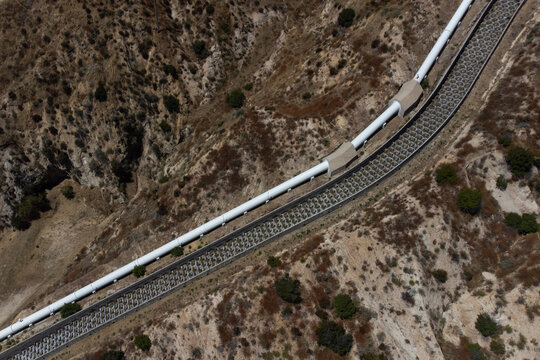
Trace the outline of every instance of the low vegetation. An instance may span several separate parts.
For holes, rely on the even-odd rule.
[[[66,199],[73,199],[75,195],[74,190],[72,186],[68,184],[62,187],[61,192]]]
[[[150,337],[144,334],[140,334],[142,335],[137,335],[134,340],[134,345],[139,349],[144,350],[142,351],[147,351],[150,349],[151,345],[151,342]]]
[[[458,206],[461,211],[471,214],[475,214],[479,212],[481,207],[482,197],[480,190],[468,188],[463,188],[458,194]]]
[[[101,82],[100,82],[94,93],[94,95],[95,99],[101,102],[103,102],[107,101],[107,91],[104,84]]]
[[[272,256],[270,256],[267,261],[267,263],[270,267],[274,268],[280,266],[282,262],[281,261],[279,258]]]
[[[483,336],[488,337],[496,334],[498,330],[498,326],[496,322],[487,314],[483,313],[478,315],[475,323],[475,327]]]
[[[452,166],[448,165],[444,165],[437,169],[436,172],[436,180],[438,183],[445,184],[453,184],[457,183],[458,180],[456,171]]]
[[[338,294],[334,299],[334,309],[337,316],[343,319],[348,319],[352,317],[356,313],[357,309],[356,305],[348,294]]]
[[[356,15],[354,10],[350,8],[346,8],[341,11],[338,16],[338,24],[343,27],[350,27],[353,23],[354,19]]]
[[[494,354],[499,355],[504,355],[506,352],[504,343],[502,341],[492,340],[490,344],[490,349]]]
[[[132,272],[135,277],[139,278],[145,275],[146,271],[146,269],[144,265],[139,265],[134,267]]]
[[[206,42],[203,40],[197,40],[193,42],[192,46],[193,50],[199,59],[203,59],[209,56],[210,55],[210,51],[208,50]]]
[[[440,269],[436,269],[432,271],[432,275],[437,281],[441,283],[445,283],[447,280],[447,272],[444,270]]]
[[[514,175],[518,177],[522,177],[529,172],[533,165],[535,159],[533,154],[529,150],[519,147],[514,147],[509,151],[506,159],[511,171]]]
[[[347,334],[344,328],[339,324],[335,322],[331,321],[323,321],[316,330],[317,341],[319,345],[327,347],[337,354],[342,356],[348,353],[352,347],[353,339],[351,334]]]
[[[166,95],[164,96],[163,97],[163,103],[166,109],[172,114],[179,113],[180,111],[180,107],[178,99],[175,97],[170,95]]]
[[[534,215],[526,213],[520,216],[520,215],[516,213],[510,212],[505,215],[504,223],[508,226],[513,228],[517,230],[519,234],[525,234],[534,233],[539,230],[539,226]]]
[[[476,344],[467,344],[467,346],[468,354],[471,360],[486,360],[486,357],[482,350],[482,349],[479,344],[475,343]]]
[[[15,229],[20,230],[24,230],[30,227],[31,220],[32,221],[40,218],[40,212],[44,212],[50,210],[50,204],[44,193],[39,194],[34,194],[28,195],[22,199],[21,203],[16,206],[12,220],[12,225]]]
[[[76,313],[81,310],[81,306],[77,303],[67,303],[60,309],[60,313],[62,318],[66,318]]]
[[[184,254],[184,250],[183,247],[179,246],[173,248],[170,253],[173,257],[179,257],[183,255]]]
[[[125,360],[125,356],[123,352],[121,351],[116,351],[112,350],[105,353],[100,357],[100,360]]]
[[[280,298],[287,302],[292,303],[300,303],[302,299],[301,298],[300,290],[299,288],[300,284],[298,280],[292,279],[288,277],[283,277],[277,280],[274,285],[277,293]]]
[[[243,105],[245,100],[245,96],[242,91],[237,89],[228,94],[226,98],[226,103],[233,108],[241,108]]]

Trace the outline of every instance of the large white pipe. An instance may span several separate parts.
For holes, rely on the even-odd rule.
[[[382,127],[400,111],[401,107],[400,103],[397,101],[392,101],[389,107],[378,117],[363,131],[357,136],[351,142],[356,149],[363,145],[368,139]]]
[[[420,67],[414,78],[416,81],[421,82],[429,71],[439,56],[444,47],[455,30],[459,25],[461,21],[465,14],[472,4],[473,0],[463,0],[461,4],[458,8],[446,27],[443,31],[435,44],[429,53]]]
[[[70,294],[50,305],[22,319],[0,331],[0,341],[49,316],[60,310],[65,304],[77,301],[131,273],[136,265],[146,265],[167,254],[176,246],[183,246],[220,226],[286,192],[308,181],[317,176],[327,172],[329,168],[329,163],[325,160],[323,162],[258,196],[244,203],[164,245],[108,274],[88,285]],[[448,25],[422,65],[415,77],[421,81],[436,59],[473,0],[464,0]],[[399,112],[401,105],[396,101],[392,101],[389,107],[362,132],[351,141],[356,149],[360,147],[377,131]]]

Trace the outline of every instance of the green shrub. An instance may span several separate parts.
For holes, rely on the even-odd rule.
[[[281,261],[279,258],[272,256],[270,256],[267,261],[267,263],[270,267],[274,268],[280,266],[282,262]]]
[[[518,177],[522,177],[531,169],[533,164],[534,158],[533,154],[529,150],[519,147],[515,147],[510,150],[507,156],[507,161],[509,165],[511,171],[514,175]]]
[[[511,212],[506,214],[505,217],[504,222],[506,225],[515,229],[521,234],[535,233],[539,230],[539,226],[534,215],[525,213],[521,217],[519,214]]]
[[[172,75],[170,76],[174,79],[178,79],[178,74],[176,69],[173,65],[169,64],[167,64],[163,66],[163,71],[164,71],[166,75]]]
[[[81,310],[81,306],[77,303],[66,303],[68,304],[64,304],[60,310],[60,313],[62,318],[66,318],[76,313]]]
[[[471,360],[486,360],[486,358],[479,344],[467,344],[468,353]]]
[[[184,254],[184,250],[182,246],[178,246],[174,248],[173,248],[170,253],[173,257],[179,257],[183,255]]]
[[[16,206],[14,210],[14,214],[12,218],[12,225],[15,229],[20,230],[24,230],[30,227],[30,222],[40,218],[40,212],[44,212],[50,210],[50,205],[48,200],[43,192],[42,194],[33,194],[25,196],[20,203]]]
[[[137,335],[134,340],[134,343],[136,347],[144,351],[146,351],[150,349],[151,345],[151,341],[149,337],[148,336],[143,334],[144,335]]]
[[[495,321],[493,321],[491,317],[487,314],[483,313],[478,315],[475,323],[475,327],[482,335],[486,337],[491,336],[497,333],[498,327]]]
[[[277,280],[274,285],[276,291],[279,297],[285,301],[291,303],[300,303],[302,299],[301,298],[299,287],[300,284],[298,280],[292,279],[288,277],[283,277]]]
[[[355,16],[356,15],[354,10],[350,8],[346,8],[341,11],[338,16],[338,24],[343,27],[350,27],[353,23]]]
[[[498,143],[503,146],[506,147],[510,146],[512,142],[512,139],[510,135],[508,134],[504,134],[498,139]]]
[[[188,66],[188,70],[189,70],[191,74],[195,74],[197,71],[197,67],[191,64]]]
[[[508,183],[506,179],[503,175],[501,175],[497,178],[496,183],[496,187],[502,191],[506,190]]]
[[[457,173],[455,169],[451,166],[449,165],[444,165],[437,169],[436,172],[436,180],[438,183],[447,184],[453,184],[457,183]]]
[[[432,275],[435,279],[441,283],[445,283],[447,280],[447,272],[444,270],[440,269],[436,269],[432,271]]]
[[[522,216],[522,220],[520,225],[518,228],[518,232],[521,234],[536,233],[539,229],[539,224],[538,224],[534,215],[525,213]]]
[[[233,108],[241,108],[243,105],[245,100],[245,96],[242,92],[242,91],[237,89],[228,94],[226,98],[226,103]]]
[[[306,100],[310,99],[312,95],[311,94],[310,92],[307,92],[303,94],[302,97],[305,101]]]
[[[107,91],[103,83],[100,82],[98,86],[95,91],[94,95],[95,99],[101,102],[105,102],[107,99]]]
[[[207,48],[206,42],[202,40],[195,40],[197,41],[193,42],[192,47],[194,51],[198,58],[203,59],[209,56],[210,54],[209,50]]]
[[[481,208],[482,196],[480,191],[476,189],[464,188],[458,194],[458,206],[461,211],[471,214],[475,214],[479,212],[480,208]]]
[[[108,351],[101,356],[100,360],[125,360],[125,356],[123,352],[121,351]]]
[[[423,90],[424,88],[424,90],[429,88],[430,87],[429,80],[426,76],[421,82],[420,84],[422,88]]]
[[[214,9],[215,10],[213,5],[209,3],[209,4],[206,5],[206,12],[210,15],[214,13]]]
[[[517,229],[520,225],[522,220],[520,215],[516,213],[512,212],[505,214],[505,216],[504,223],[508,226]]]
[[[166,94],[163,98],[163,103],[167,110],[171,113],[178,113],[180,110],[179,102],[177,98],[173,96],[167,95]]]
[[[162,120],[159,125],[162,131],[167,133],[171,131],[172,129],[170,125],[166,120]]]
[[[351,334],[347,334],[342,326],[335,322],[331,321],[323,321],[316,330],[316,334],[319,345],[324,346],[329,348],[337,354],[342,356],[348,353],[352,346],[353,339]]]
[[[490,350],[497,355],[504,355],[506,351],[505,350],[505,346],[503,342],[499,342],[495,340],[492,340],[490,344]]]
[[[338,294],[334,299],[334,308],[337,316],[343,319],[348,319],[352,317],[356,313],[357,309],[355,304],[349,295],[345,294]]]
[[[68,185],[63,186],[61,190],[61,192],[64,196],[65,198],[69,199],[73,199],[75,195],[73,188],[71,185],[67,184]]]
[[[144,265],[139,265],[134,267],[132,272],[135,277],[139,278],[145,275],[146,271],[146,269]]]
[[[251,83],[249,83],[245,85],[244,88],[247,92],[248,91],[252,90],[253,86],[253,84]]]

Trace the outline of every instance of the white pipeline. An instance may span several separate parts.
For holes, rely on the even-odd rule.
[[[438,58],[444,47],[448,42],[451,36],[459,25],[461,21],[465,14],[472,4],[473,0],[463,0],[461,4],[458,8],[446,27],[443,31],[439,37],[437,41],[429,53],[420,67],[414,78],[416,81],[421,82],[429,71],[435,62]]]
[[[0,331],[0,341],[30,326],[60,310],[65,304],[77,301],[114,282],[121,278],[130,274],[135,266],[148,264],[167,254],[174,248],[178,246],[183,246],[211,231],[296,187],[324,173],[329,171],[329,163],[325,160],[319,164],[262,194],[242,204],[210,221],[139,258],[86,286],[74,292]],[[431,67],[473,0],[464,0],[452,18],[450,22],[420,68],[414,79],[420,82]],[[399,112],[401,105],[396,101],[392,101],[389,107],[363,131],[351,141],[356,150],[360,147],[376,132]]]

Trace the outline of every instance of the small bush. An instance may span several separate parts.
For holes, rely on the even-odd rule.
[[[521,223],[521,217],[519,214],[512,212],[505,214],[505,216],[504,223],[508,226],[517,229]]]
[[[487,314],[483,313],[478,315],[475,323],[475,327],[482,335],[486,337],[491,336],[497,333],[498,327],[495,321],[493,321],[491,317]]]
[[[534,157],[532,153],[528,150],[520,147],[515,147],[510,150],[507,156],[507,162],[509,165],[511,171],[515,176],[519,177],[523,177],[532,167],[534,161]]]
[[[436,172],[436,181],[443,184],[453,184],[457,183],[457,173],[455,169],[451,166],[449,165],[444,165],[437,169]]]
[[[66,199],[73,199],[75,195],[74,191],[72,186],[68,184],[62,187],[61,192]]]
[[[99,84],[95,91],[94,95],[95,99],[101,102],[105,102],[107,99],[107,91],[103,83],[99,83]]]
[[[191,64],[188,66],[188,70],[189,70],[191,74],[195,74],[197,71],[197,67]]]
[[[198,40],[194,42],[193,41],[192,47],[194,51],[198,58],[203,59],[209,56],[210,54],[209,50],[207,48],[206,42],[202,40]]]
[[[352,317],[356,312],[357,308],[350,296],[346,294],[338,294],[334,299],[334,308],[337,316],[343,319],[348,319]]]
[[[504,222],[506,225],[515,229],[521,234],[535,233],[539,230],[539,226],[534,215],[526,213],[521,216],[519,214],[511,212],[506,214],[505,217]]]
[[[467,344],[467,349],[471,360],[486,360],[486,358],[479,344]]]
[[[251,91],[253,87],[253,84],[251,83],[249,83],[245,85],[244,88],[246,91]]]
[[[277,293],[280,298],[287,302],[292,303],[300,303],[302,299],[301,298],[299,287],[300,284],[298,280],[292,279],[288,277],[282,277],[275,282],[274,286]]]
[[[135,277],[139,278],[145,275],[146,271],[146,269],[144,265],[139,265],[134,267],[132,272]]]
[[[316,333],[319,345],[327,347],[337,354],[342,356],[348,353],[352,347],[353,340],[351,334],[347,334],[342,326],[335,322],[331,321],[325,321],[320,324],[320,326],[316,329]]]
[[[497,355],[504,355],[506,351],[505,350],[505,346],[503,342],[499,342],[495,340],[492,340],[490,344],[490,350]]]
[[[441,283],[445,283],[447,280],[447,272],[444,270],[440,269],[436,269],[432,271],[432,275],[435,279]]]
[[[267,263],[270,267],[274,268],[280,266],[282,262],[281,261],[279,258],[272,256],[270,256],[267,261]]]
[[[179,257],[183,255],[184,254],[184,250],[183,247],[179,246],[173,248],[170,253],[173,257]]]
[[[62,318],[66,318],[76,313],[81,310],[81,306],[77,303],[66,303],[68,304],[64,304],[62,308],[60,309],[60,313]]]
[[[512,142],[512,138],[511,137],[509,134],[504,134],[498,139],[498,143],[503,146],[506,147],[510,146]]]
[[[163,103],[167,110],[171,113],[178,113],[180,110],[179,102],[177,98],[173,96],[167,95],[166,94],[163,98]]]
[[[498,189],[502,191],[506,190],[508,183],[506,179],[503,175],[501,175],[497,178],[496,182],[496,186]]]
[[[134,340],[134,343],[136,347],[144,351],[146,351],[150,349],[151,345],[151,341],[149,337],[148,336],[143,334],[144,335],[137,335]]]
[[[243,105],[245,100],[245,96],[242,91],[238,90],[235,90],[228,94],[226,98],[226,103],[233,108],[241,108]]]
[[[305,100],[307,100],[311,98],[311,96],[312,96],[310,92],[307,92],[303,94],[302,98]]]
[[[480,208],[481,208],[482,196],[480,191],[476,189],[464,188],[458,194],[458,206],[461,211],[471,214],[475,214],[479,212]]]
[[[166,75],[172,75],[170,76],[174,79],[178,79],[178,74],[176,69],[173,65],[169,64],[167,64],[163,66],[163,71],[164,71]]]
[[[20,203],[16,206],[14,210],[14,214],[12,220],[12,225],[15,229],[20,230],[24,230],[30,227],[30,222],[40,218],[40,212],[42,212],[50,210],[50,205],[48,200],[43,192],[42,194],[33,194],[25,196]]]
[[[121,351],[108,351],[101,356],[100,360],[125,360],[125,356],[123,352]]]
[[[346,8],[341,11],[338,16],[338,24],[343,27],[350,27],[353,23],[355,16],[356,15],[354,10],[350,8]]]
[[[168,122],[166,120],[162,120],[159,125],[162,131],[167,133],[171,131],[172,129]]]
[[[426,76],[421,82],[420,84],[422,88],[423,89],[425,90],[429,88],[430,87],[429,80]]]
[[[211,4],[207,4],[206,7],[206,12],[210,15],[214,13],[214,9],[215,10],[213,5]]]

